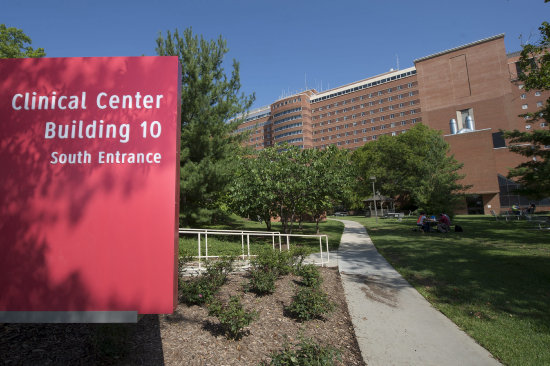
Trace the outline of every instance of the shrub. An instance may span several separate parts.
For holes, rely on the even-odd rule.
[[[271,270],[253,269],[250,273],[251,278],[246,290],[253,292],[259,295],[264,295],[273,293],[275,290],[275,281],[277,278],[277,274]]]
[[[333,310],[334,306],[329,300],[327,294],[323,292],[320,288],[310,287],[301,287],[294,296],[290,305],[285,310],[294,318],[300,321],[306,321],[317,318],[322,318],[323,315]]]
[[[252,267],[255,269],[260,269],[264,271],[271,271],[279,275],[285,275],[291,272],[293,267],[293,260],[291,254],[287,251],[282,251],[267,249],[260,252],[251,262]]]
[[[284,344],[284,349],[278,353],[273,353],[270,355],[271,359],[270,363],[263,362],[262,365],[283,366],[297,365],[326,366],[331,366],[335,364],[335,359],[341,361],[340,353],[337,349],[327,346],[321,346],[312,339],[305,338],[301,338],[301,340],[295,347],[291,347],[286,341]]]
[[[302,281],[305,286],[312,287],[319,287],[322,281],[318,267],[313,264],[309,264],[301,267],[296,273],[302,277]]]
[[[181,301],[189,305],[200,305],[210,301],[218,290],[226,281],[227,275],[232,269],[233,258],[224,258],[215,262],[208,262],[205,273],[198,276],[188,281],[182,281],[180,278],[179,287],[179,296]]]
[[[238,296],[231,296],[229,303],[227,305],[223,305],[217,300],[215,300],[208,305],[209,313],[210,316],[216,316],[220,322],[221,327],[227,338],[238,340],[244,335],[243,329],[259,316],[256,312],[248,312],[243,308]]]
[[[296,246],[291,250],[291,254],[293,265],[298,272],[300,270],[302,266],[304,261],[308,254],[306,247],[300,246]]]
[[[219,287],[212,283],[208,277],[201,275],[194,278],[188,281],[180,281],[179,288],[179,295],[180,301],[189,305],[200,305],[209,302],[212,298]]]

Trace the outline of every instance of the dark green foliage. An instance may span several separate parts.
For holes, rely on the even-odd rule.
[[[283,251],[268,249],[260,252],[257,257],[251,260],[251,264],[254,269],[261,270],[265,272],[274,272],[277,276],[281,275],[285,275],[291,272],[293,268],[294,263],[294,259],[291,252],[287,251]]]
[[[250,281],[246,289],[259,295],[264,295],[273,293],[275,290],[275,282],[277,278],[277,274],[274,270],[253,269],[250,273]]]
[[[330,302],[326,293],[323,292],[320,288],[314,287],[301,287],[292,299],[292,303],[285,309],[292,317],[302,322],[318,318],[322,318],[324,314],[328,313],[334,309],[334,304]]]
[[[302,282],[305,286],[319,288],[320,284],[321,284],[322,280],[320,273],[316,265],[312,264],[308,264],[301,267],[297,274],[302,277]]]
[[[218,261],[208,263],[205,273],[186,281],[180,279],[179,284],[179,295],[180,301],[190,305],[199,305],[207,303],[212,300],[214,295],[218,290],[226,281],[228,272],[231,272],[233,259],[229,258]]]
[[[179,286],[179,295],[180,301],[189,305],[200,305],[206,303],[212,299],[215,293],[219,289],[205,276],[199,276],[187,281],[180,281]]]
[[[21,30],[14,27],[8,27],[4,24],[0,24],[0,58],[15,58],[38,57],[42,57],[46,55],[43,48],[39,48],[35,50],[30,46],[32,42],[30,38]]]
[[[295,346],[291,346],[285,340],[284,349],[277,353],[273,353],[270,355],[271,359],[271,363],[263,362],[262,365],[281,366],[330,366],[335,365],[335,361],[341,360],[339,351],[331,347],[319,345],[315,340],[308,338],[301,338],[300,342]]]
[[[293,224],[297,221],[301,222],[309,216],[318,224],[324,213],[332,207],[334,203],[342,199],[349,183],[350,153],[345,150],[340,150],[334,146],[330,146],[323,150],[313,149],[301,149],[295,146],[284,145],[264,149],[252,155],[248,155],[240,159],[236,177],[231,187],[230,201],[232,209],[239,215],[254,218],[258,217],[265,221],[269,231],[271,227],[270,217],[280,217],[284,233],[291,233]]]
[[[226,42],[221,36],[215,41],[208,41],[193,35],[190,27],[183,32],[183,38],[177,30],[172,34],[169,30],[165,38],[159,35],[156,51],[158,55],[179,57],[182,70],[181,145],[181,184],[180,207],[182,224],[186,226],[209,223],[224,215],[222,202],[227,192],[227,186],[233,179],[236,161],[239,154],[242,135],[233,134],[241,120],[237,117],[243,114],[253,102],[254,96],[247,97],[239,93],[240,88],[239,65],[234,60],[231,75],[227,76],[222,66],[224,57],[228,50]]]
[[[510,139],[510,150],[529,158],[529,160],[510,170],[508,177],[516,179],[521,185],[518,193],[538,199],[550,196],[550,150],[544,147],[550,145],[550,131],[546,128],[525,132],[517,130],[504,132],[504,137]],[[541,38],[537,43],[524,45],[520,55],[519,65],[522,72],[518,75],[518,79],[523,82],[526,90],[539,90],[543,91],[550,90],[550,23],[544,21],[539,28]],[[535,112],[522,115],[527,118],[525,122],[531,124],[540,120],[550,123],[550,97],[543,107]]]
[[[291,250],[291,254],[294,266],[296,271],[299,271],[302,267],[305,259],[309,253],[306,247],[302,246],[294,246]]]
[[[244,335],[243,329],[258,317],[257,312],[248,312],[243,307],[238,296],[231,296],[229,303],[225,306],[217,300],[212,301],[208,306],[209,311],[209,315],[217,317],[224,332],[228,338],[238,340]]]
[[[354,152],[353,159],[357,167],[358,177],[357,191],[361,194],[358,198],[373,197],[371,176],[376,176],[376,190],[385,195],[409,202],[428,212],[443,212],[452,213],[456,205],[462,201],[463,197],[461,193],[467,188],[458,182],[463,176],[458,173],[462,165],[455,160],[453,156],[448,155],[449,147],[439,132],[421,124],[418,124],[406,133],[395,136],[383,136],[377,140],[366,144]]]

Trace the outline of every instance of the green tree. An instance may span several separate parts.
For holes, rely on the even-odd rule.
[[[521,186],[518,193],[535,198],[542,198],[550,196],[550,150],[544,147],[550,145],[550,132],[547,128],[530,132],[522,132],[518,130],[504,132],[504,137],[510,139],[510,150],[531,159],[510,170],[508,177],[516,180]],[[550,26],[549,22],[543,22],[539,29],[541,36],[537,43],[524,45],[520,55],[519,66],[522,71],[518,76],[519,80],[523,82],[526,90],[539,90],[543,91],[550,90]],[[550,124],[550,97],[544,106],[536,112],[520,115],[527,118],[527,123],[542,120]]]
[[[31,38],[26,35],[23,31],[14,27],[8,27],[4,24],[0,24],[0,58],[17,58],[38,57],[42,57],[46,55],[43,48],[34,49],[29,45],[32,43]]]
[[[246,96],[240,92],[239,64],[233,59],[231,76],[227,76],[222,66],[224,56],[228,51],[225,40],[220,36],[216,41],[212,40],[208,41],[193,34],[189,27],[181,37],[177,29],[173,34],[169,30],[164,38],[161,33],[157,40],[156,51],[158,55],[179,57],[182,69],[181,156],[180,208],[182,224],[188,225],[209,223],[222,215],[222,200],[227,194],[228,184],[231,182],[243,135],[233,133],[241,121],[238,117],[244,115],[254,100],[254,96]]]
[[[305,180],[308,186],[306,190],[305,203],[305,213],[311,216],[316,224],[317,233],[319,233],[319,223],[321,219],[336,203],[345,199],[348,188],[352,182],[350,154],[348,150],[340,150],[335,145],[331,145],[324,150],[312,149],[304,150],[305,160],[307,168]]]
[[[375,141],[367,144],[354,152],[353,159],[356,165],[359,176],[357,190],[365,196],[372,195],[370,176],[376,176],[376,183],[379,191],[386,195],[411,203],[429,212],[447,212],[452,213],[454,208],[462,199],[461,193],[467,188],[458,182],[464,177],[458,173],[462,165],[449,155],[449,147],[439,132],[419,123],[404,134],[394,137],[386,135]]]
[[[280,147],[271,147],[241,159],[239,171],[231,189],[231,206],[238,214],[252,218],[259,217],[266,222],[267,230],[271,229],[270,217],[280,217],[284,232],[291,233],[295,221],[303,221],[306,217],[310,217],[318,224],[323,215],[342,197],[345,187],[350,181],[347,174],[350,164],[348,151],[339,150],[333,146],[324,150],[310,149],[301,149],[297,147],[288,145]]]
[[[275,157],[276,152],[272,149],[265,149],[254,155],[244,156],[240,158],[238,169],[230,189],[230,204],[233,211],[241,216],[253,219],[259,219],[265,222],[267,230],[271,230],[271,218],[278,216],[276,209],[276,202],[273,172],[274,166],[271,162]]]

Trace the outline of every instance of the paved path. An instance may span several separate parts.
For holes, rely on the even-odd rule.
[[[377,251],[363,226],[353,221],[339,220],[345,224],[345,229],[341,239],[337,260],[350,313],[364,361],[370,366],[409,365],[501,365],[489,353],[442,314],[431,306],[413,287],[409,285]]]

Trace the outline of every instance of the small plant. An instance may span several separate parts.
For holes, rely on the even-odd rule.
[[[257,312],[249,312],[243,308],[243,307],[238,296],[231,296],[229,303],[224,306],[217,300],[212,301],[208,306],[209,311],[209,315],[217,317],[224,332],[227,338],[238,340],[244,335],[243,329],[258,317]]]
[[[246,290],[253,292],[259,295],[264,295],[273,293],[275,290],[275,281],[277,278],[277,274],[271,270],[253,269],[250,273],[251,278]]]
[[[251,263],[252,267],[256,269],[260,269],[266,271],[271,271],[279,275],[285,275],[291,272],[293,267],[293,260],[291,254],[287,251],[284,252],[270,249],[267,249],[260,252],[257,257],[252,260]]]
[[[335,360],[341,361],[340,353],[337,349],[327,346],[322,346],[315,342],[313,339],[300,337],[301,339],[297,345],[293,347],[285,341],[283,350],[278,353],[273,353],[270,355],[271,359],[271,363],[262,362],[262,366],[288,366],[293,365],[330,366],[335,365]]]
[[[313,264],[309,264],[301,267],[296,273],[302,277],[302,282],[305,286],[312,287],[319,287],[322,281],[318,267]]]
[[[208,262],[206,272],[188,281],[179,280],[179,297],[181,301],[189,305],[201,305],[210,302],[214,295],[222,285],[226,282],[228,273],[232,271],[233,258],[224,258],[215,262]]]
[[[294,296],[290,305],[285,309],[292,317],[300,321],[306,321],[317,318],[322,318],[323,315],[333,310],[334,304],[329,301],[327,294],[323,292],[320,288],[310,287],[301,287]]]
[[[293,266],[295,267],[296,271],[299,271],[301,268],[305,259],[309,253],[308,252],[306,248],[306,247],[301,246],[297,246],[292,249],[290,254],[291,254]]]
[[[214,283],[212,283],[208,277],[202,275],[193,278],[187,281],[182,281],[180,278],[179,287],[179,295],[180,301],[189,305],[201,305],[210,301],[214,295],[218,288]]]

